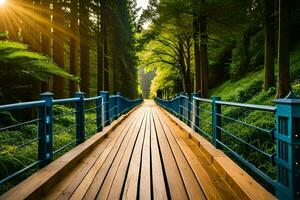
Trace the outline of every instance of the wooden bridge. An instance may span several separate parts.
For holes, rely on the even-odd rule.
[[[0,199],[108,199],[182,199],[254,199],[259,200],[275,198],[221,151],[217,149],[209,142],[182,122],[163,110],[152,101],[145,101],[142,105],[123,116],[83,143],[77,146],[69,152],[48,165],[0,197]]]

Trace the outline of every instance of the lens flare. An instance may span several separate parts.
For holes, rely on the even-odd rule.
[[[0,0],[0,6],[4,5],[6,2],[6,0]]]

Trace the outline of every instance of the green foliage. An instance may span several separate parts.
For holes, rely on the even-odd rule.
[[[26,45],[19,43],[7,41],[0,41],[0,63],[1,79],[5,77],[10,74],[23,74],[27,76],[31,76],[42,81],[47,81],[52,78],[53,75],[57,75],[65,78],[71,80],[76,80],[75,77],[63,70],[55,64],[47,57],[41,55],[37,53],[28,51],[28,47]]]
[[[24,146],[23,145],[38,137],[38,125],[35,123],[23,126],[22,126],[14,130],[0,131],[0,179],[1,179],[37,161],[38,146],[37,141]],[[74,107],[68,107],[59,105],[55,105],[53,109],[54,121],[53,134],[53,152],[76,140],[76,127],[68,128],[75,125],[75,114],[68,114],[74,112]],[[94,120],[96,116],[95,112],[89,112],[85,115],[86,125],[86,134],[89,134],[87,138],[91,137],[96,131],[96,121]],[[33,173],[38,169],[33,169],[0,186],[0,195]],[[6,114],[4,118],[0,118],[12,124],[21,123],[15,119],[9,114]],[[75,146],[75,143],[64,150],[55,155],[56,158],[67,152]],[[13,118],[13,123],[10,119]]]

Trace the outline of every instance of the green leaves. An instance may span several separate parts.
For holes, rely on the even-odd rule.
[[[34,78],[45,82],[50,80],[54,75],[79,82],[79,78],[74,76],[65,71],[54,63],[47,57],[34,52],[27,51],[28,46],[20,43],[7,41],[0,41],[0,72],[1,72],[0,76],[6,76],[9,72],[9,74],[13,74],[28,75]]]

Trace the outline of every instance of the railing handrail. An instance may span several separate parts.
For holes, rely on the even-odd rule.
[[[211,139],[213,145],[217,148],[223,148],[260,177],[275,188],[276,196],[280,199],[298,199],[300,192],[300,178],[295,174],[299,173],[300,157],[296,150],[300,145],[300,100],[295,98],[291,94],[284,99],[275,100],[275,106],[242,103],[222,101],[220,97],[213,97],[210,99],[200,98],[198,94],[188,95],[181,93],[170,100],[155,98],[156,102],[166,110],[186,123],[197,132]],[[241,108],[251,109],[251,111],[259,111],[272,113],[276,119],[275,128],[268,130],[231,117],[226,115],[222,115],[222,106],[227,106]],[[276,147],[276,152],[272,153],[267,152],[240,138],[233,134],[231,129],[225,130],[223,127],[222,119],[230,120],[229,129],[233,123],[244,126],[259,132],[267,133],[272,136],[273,143]],[[227,144],[222,141],[221,135],[229,136],[231,142],[237,141],[241,144],[245,145],[254,151],[262,155],[276,166],[276,172],[277,179],[275,180],[236,151]],[[200,116],[200,112],[205,112],[211,116],[212,123]],[[211,104],[211,111],[208,111],[200,106],[199,102]],[[200,121],[211,127],[210,131],[211,135],[206,132],[201,125]]]
[[[100,132],[105,127],[122,115],[127,113],[132,109],[141,103],[144,100],[140,98],[132,100],[124,97],[119,94],[115,95],[110,95],[105,91],[101,91],[98,96],[85,98],[83,92],[77,92],[73,98],[57,99],[53,99],[53,94],[48,92],[40,95],[42,100],[27,102],[23,102],[5,105],[0,105],[0,111],[22,110],[26,108],[29,109],[38,108],[38,118],[36,119],[23,122],[17,124],[4,127],[1,127],[0,131],[5,131],[32,123],[38,123],[38,137],[21,145],[22,147],[33,143],[34,142],[38,142],[38,156],[37,161],[3,178],[0,182],[2,184],[10,180],[24,172],[38,165],[42,167],[47,164],[52,160],[52,156],[60,152],[70,146],[70,145],[82,143],[85,139],[86,135],[85,130],[86,124],[93,123],[98,128],[92,132]],[[53,135],[68,130],[76,128],[76,140],[73,141],[53,151]],[[55,132],[52,129],[54,123],[54,119],[61,119],[59,118],[68,115],[75,115],[76,120],[74,124],[68,127],[63,128]],[[64,105],[69,103],[74,103],[71,105],[75,110],[75,111],[59,114],[54,116],[52,110],[54,105]],[[96,116],[94,119],[85,120],[85,114],[90,111],[94,111]],[[85,108],[85,103],[95,101],[96,106],[91,108]],[[110,99],[114,99],[113,100],[110,105]],[[88,135],[92,133],[87,133]]]
[[[40,100],[38,101],[22,102],[10,104],[2,105],[0,105],[0,111],[19,110],[20,109],[30,108],[34,107],[43,106],[45,104],[45,100]]]

